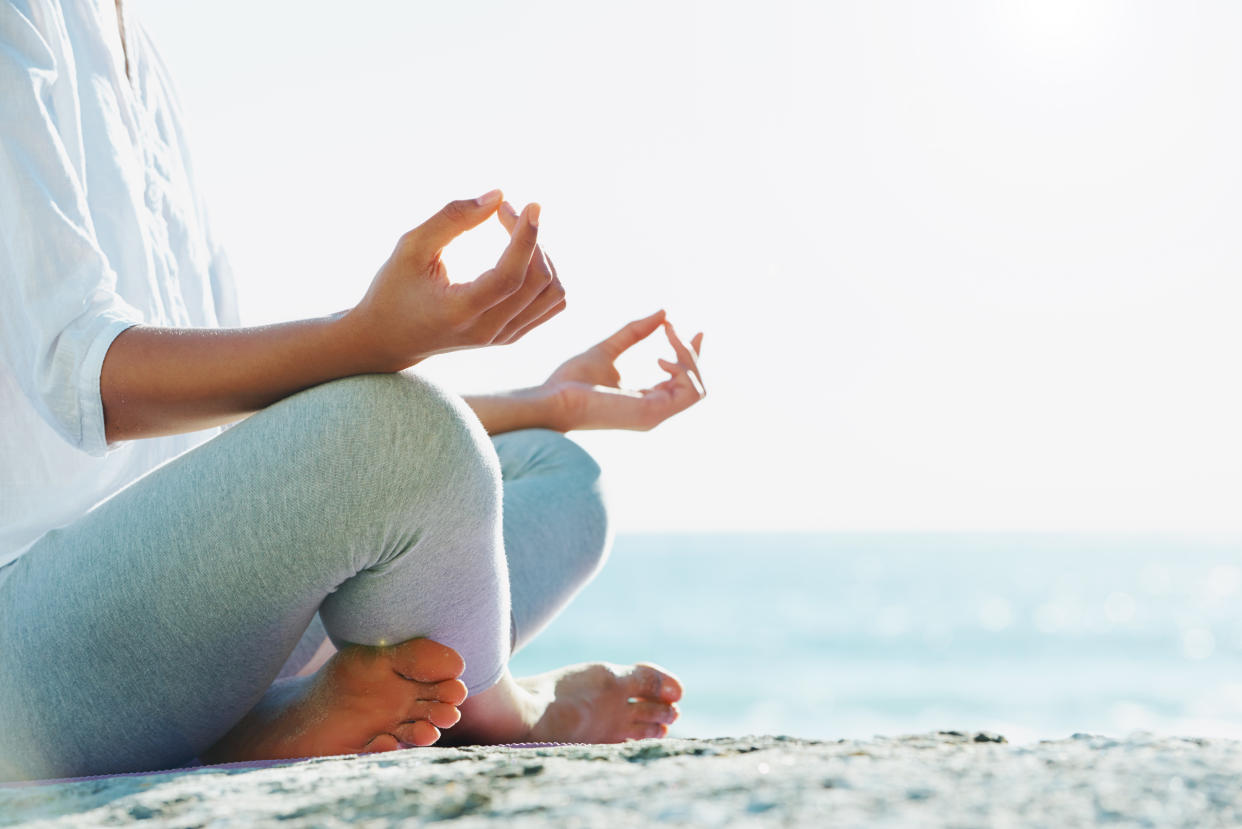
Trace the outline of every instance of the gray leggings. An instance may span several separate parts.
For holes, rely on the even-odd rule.
[[[297,670],[326,634],[336,643],[389,644],[424,635],[455,648],[466,661],[464,680],[473,695],[499,679],[512,652],[545,626],[602,564],[610,536],[595,461],[574,443],[556,432],[529,429],[489,439],[465,403],[412,374],[351,376],[282,400],[136,481],[74,523],[49,533],[21,558],[0,570],[0,780],[148,770],[185,763],[217,740],[253,706],[279,674]]]

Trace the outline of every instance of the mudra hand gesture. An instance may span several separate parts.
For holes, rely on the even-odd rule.
[[[543,384],[543,389],[556,400],[557,426],[561,431],[592,429],[648,430],[702,399],[706,393],[698,363],[703,333],[695,334],[687,348],[662,310],[644,318],[633,321],[606,339],[562,364]],[[658,363],[670,378],[647,389],[629,390],[621,388],[621,378],[615,364],[620,355],[662,327],[673,350],[675,361],[660,359]],[[555,266],[537,244],[530,262],[540,278],[559,287]],[[501,202],[497,217],[513,237],[520,229],[519,215],[508,202]],[[564,308],[562,289],[556,311]]]
[[[648,430],[701,400],[706,394],[698,364],[703,334],[696,334],[688,346],[683,343],[662,310],[647,317],[631,322],[609,337],[559,366],[543,385],[559,398],[565,429],[617,429]],[[621,387],[621,377],[614,364],[620,355],[662,327],[674,352],[675,362],[659,358],[658,363],[670,377],[648,389],[628,390]]]
[[[439,212],[403,236],[388,261],[380,268],[363,300],[345,316],[353,322],[364,351],[376,358],[375,371],[403,370],[431,356],[453,350],[512,343],[565,308],[563,288],[537,243],[540,205],[530,203],[519,216],[496,189],[476,199],[450,202]],[[498,211],[512,238],[494,266],[470,282],[451,282],[441,256],[444,248],[459,235],[481,224]]]
[[[433,355],[457,349],[512,343],[565,309],[565,293],[552,262],[537,243],[539,205],[529,205],[519,214],[496,190],[477,199],[453,202],[402,238],[392,256],[379,271],[363,300],[347,315],[365,352],[374,356],[373,370],[397,372]],[[552,401],[549,426],[564,431],[583,429],[648,430],[706,396],[698,363],[702,332],[685,345],[661,310],[645,318],[631,322],[611,336],[559,366],[537,391],[537,397]],[[452,283],[441,259],[442,250],[458,235],[481,224],[494,213],[511,236],[495,267],[469,282]],[[663,326],[675,359],[658,361],[670,378],[647,389],[624,390],[615,363],[621,354]]]

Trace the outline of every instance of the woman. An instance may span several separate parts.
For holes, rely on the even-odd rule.
[[[239,329],[229,277],[197,197],[174,95],[150,43],[115,0],[0,0],[0,451],[0,780],[166,768],[197,757],[217,761],[387,750],[450,738],[453,742],[610,741],[663,735],[677,715],[678,680],[656,666],[579,665],[520,681],[509,675],[507,659],[547,623],[595,571],[607,550],[608,530],[594,461],[561,433],[582,428],[650,428],[703,397],[697,362],[701,334],[685,346],[659,311],[562,364],[539,388],[461,400],[406,370],[442,351],[514,342],[564,308],[564,290],[538,244],[539,206],[516,211],[497,192],[453,203],[402,237],[357,307],[322,319]],[[450,284],[439,254],[452,238],[496,216],[511,235],[495,266],[471,282]],[[640,393],[621,391],[614,363],[619,353],[662,327],[676,352],[666,381]]]

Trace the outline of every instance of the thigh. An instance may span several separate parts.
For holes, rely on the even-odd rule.
[[[57,776],[177,764],[211,744],[257,701],[332,586],[332,575],[299,568],[269,542],[272,520],[283,525],[282,512],[264,493],[278,468],[293,473],[271,445],[243,440],[254,429],[237,427],[154,471],[67,527],[50,532],[8,569],[0,594],[0,755],[18,759],[33,745],[46,755],[23,770],[24,776]]]
[[[398,596],[408,595],[419,578],[416,559],[405,555],[421,541],[440,539],[455,549],[471,546],[461,538],[447,538],[452,526],[444,517],[465,505],[485,509],[490,478],[486,460],[463,469],[461,459],[480,438],[443,421],[462,421],[421,385],[401,380],[350,378],[281,401],[127,487],[71,525],[51,532],[0,575],[0,771],[13,776],[57,776],[163,767],[183,762],[216,741],[261,698],[327,596],[346,591],[357,576],[390,573]],[[455,629],[394,600],[372,577],[363,591],[386,612],[363,609],[364,623],[352,624],[347,601],[337,601],[335,613],[352,634],[391,641],[429,634],[436,624],[449,640]],[[480,583],[464,581],[475,605],[508,617],[507,584],[494,596],[479,586],[497,583],[494,543],[465,566],[491,567]],[[446,596],[439,601],[466,603],[453,583],[419,583]],[[471,635],[508,638],[507,624],[493,623],[493,630]],[[495,527],[476,537],[485,549]],[[499,647],[483,641],[482,652]]]
[[[510,579],[514,652],[527,643],[553,619],[601,567],[609,549],[611,533],[598,464],[582,447],[560,433],[539,428],[502,434],[493,438],[503,477],[503,532]]]

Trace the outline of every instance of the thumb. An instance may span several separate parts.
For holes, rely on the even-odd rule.
[[[625,351],[653,333],[665,321],[665,311],[661,309],[647,317],[630,322],[615,333],[597,345],[610,359],[615,359]]]
[[[479,225],[493,214],[502,201],[502,193],[497,188],[475,199],[458,200],[450,202],[434,215],[406,235],[408,240],[424,250],[439,251],[460,234]]]

